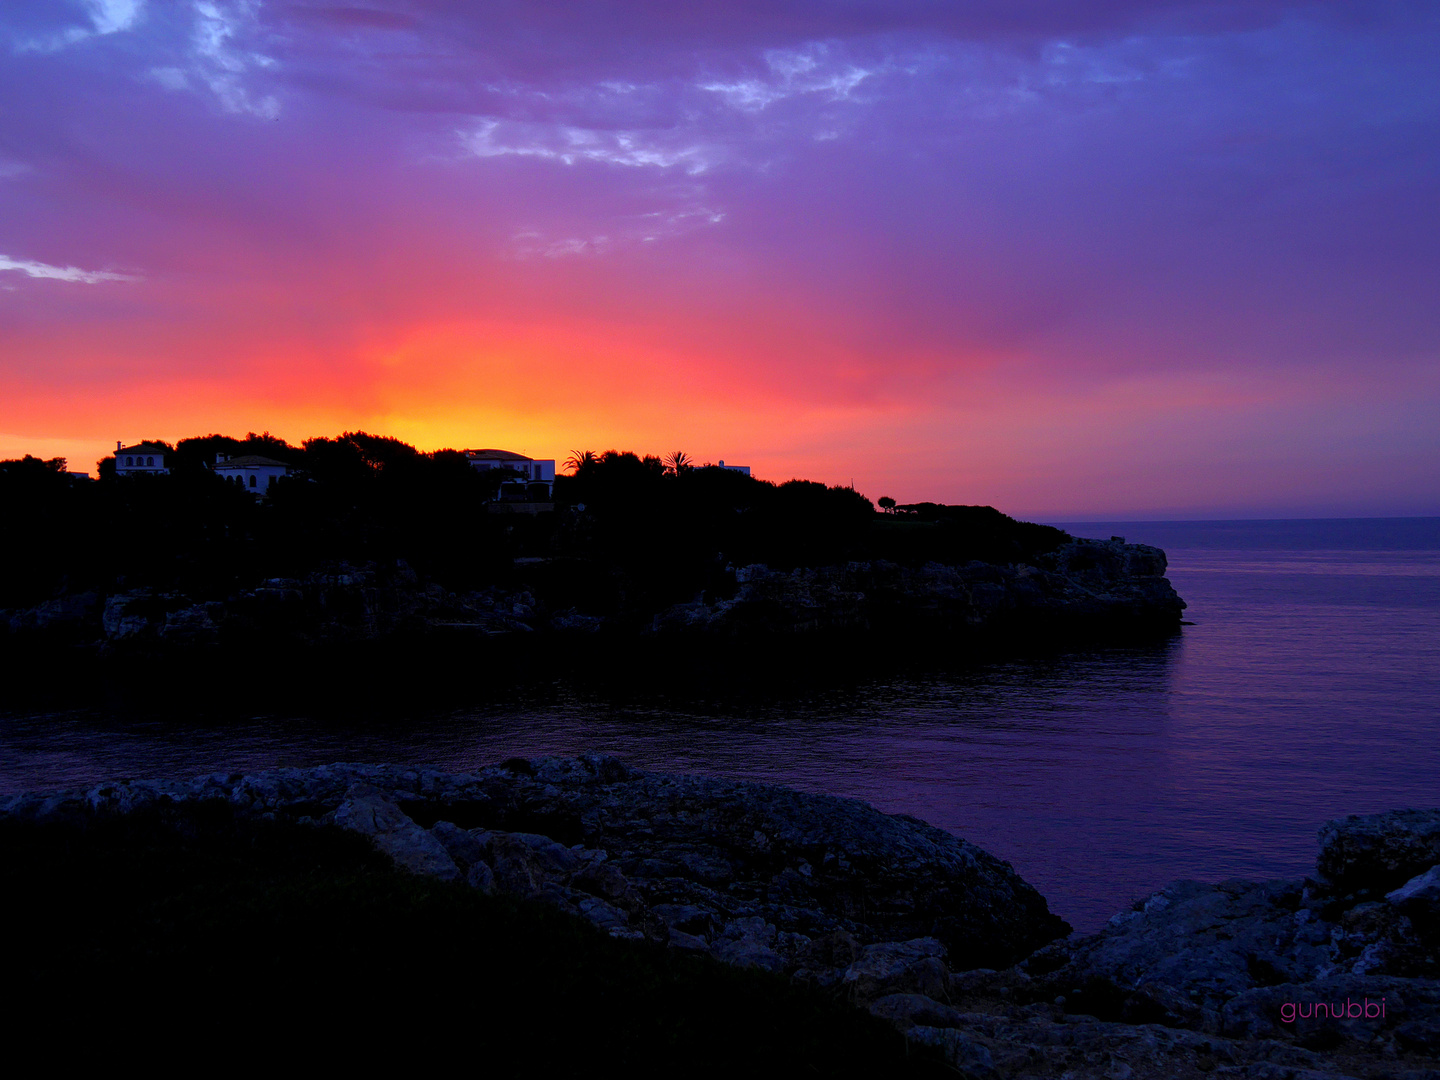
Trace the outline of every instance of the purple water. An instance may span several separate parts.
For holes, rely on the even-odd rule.
[[[605,750],[646,768],[713,773],[862,798],[887,811],[910,813],[954,832],[1011,861],[1079,929],[1093,929],[1133,899],[1177,879],[1300,875],[1313,865],[1316,830],[1328,817],[1440,803],[1440,518],[1337,521],[1104,523],[1064,526],[1079,535],[1120,536],[1166,548],[1174,585],[1190,604],[1183,636],[1164,645],[1076,652],[1056,658],[987,664],[931,677],[893,679],[772,703],[696,707],[620,704],[561,691],[540,701],[375,720],[346,730],[304,717],[270,716],[220,727],[97,713],[0,715],[0,791],[70,786],[113,776],[178,775],[346,760],[392,760],[458,769],[516,755]]]

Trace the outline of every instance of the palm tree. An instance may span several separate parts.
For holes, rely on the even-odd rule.
[[[592,451],[574,451],[564,463],[566,468],[577,474],[583,470],[587,471],[595,466],[599,460],[598,456]]]
[[[670,453],[664,460],[669,472],[677,476],[683,471],[691,469],[694,461],[683,451],[676,450]]]

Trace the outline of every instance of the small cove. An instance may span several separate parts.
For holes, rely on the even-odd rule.
[[[876,677],[839,688],[812,688],[769,699],[712,702],[603,694],[562,683],[478,706],[374,714],[349,723],[281,712],[223,723],[93,707],[57,712],[0,711],[0,792],[72,786],[114,776],[184,775],[352,760],[384,760],[458,770],[509,756],[605,751],[643,768],[703,772],[855,797],[944,826],[1010,861],[1077,928],[1093,929],[1130,900],[1178,878],[1296,876],[1312,867],[1316,828],[1328,817],[1440,802],[1440,519],[1375,519],[1337,522],[1179,522],[1064,525],[1074,533],[1162,545],[1170,556],[1171,580],[1190,605],[1181,637],[1153,645],[1100,648],[1001,662],[959,663],[941,672]]]

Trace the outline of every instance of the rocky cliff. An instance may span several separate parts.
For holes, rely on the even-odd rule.
[[[1052,634],[1173,631],[1185,606],[1166,578],[1166,555],[1157,548],[1114,541],[1074,540],[1028,564],[904,565],[886,561],[852,562],[837,566],[781,570],[758,564],[724,568],[717,587],[687,602],[654,609],[626,598],[621,582],[618,604],[591,608],[556,579],[574,578],[577,559],[519,559],[511,584],[461,593],[421,581],[403,562],[393,569],[342,566],[296,578],[276,578],[222,598],[199,600],[186,594],[145,589],[68,594],[27,609],[0,611],[0,626],[16,639],[47,640],[121,648],[169,643],[198,644],[254,640],[259,634],[296,643],[343,642],[399,635],[594,634],[701,634],[724,637],[875,630],[942,633],[1009,632]]]

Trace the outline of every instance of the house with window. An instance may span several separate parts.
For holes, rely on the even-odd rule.
[[[514,452],[495,449],[465,450],[466,457],[476,471],[509,470],[514,478],[501,481],[496,501],[491,505],[491,509],[500,512],[537,513],[553,509],[553,486],[555,478],[555,461],[551,459],[534,459]]]
[[[544,483],[552,491],[555,477],[555,461],[551,459],[536,460],[514,452],[493,449],[465,450],[466,456],[472,467],[480,471],[499,469],[509,469],[519,474],[520,479],[527,484]]]
[[[169,469],[166,463],[166,456],[172,452],[162,445],[147,442],[127,447],[117,440],[116,463],[116,472],[118,476],[145,474],[169,474]]]
[[[277,480],[292,473],[291,467],[284,463],[258,455],[244,455],[232,457],[222,454],[217,456],[213,470],[216,475],[258,496],[265,496]]]
[[[740,473],[748,477],[752,474],[749,466],[727,465],[725,461],[722,459],[717,462],[719,468]]]

